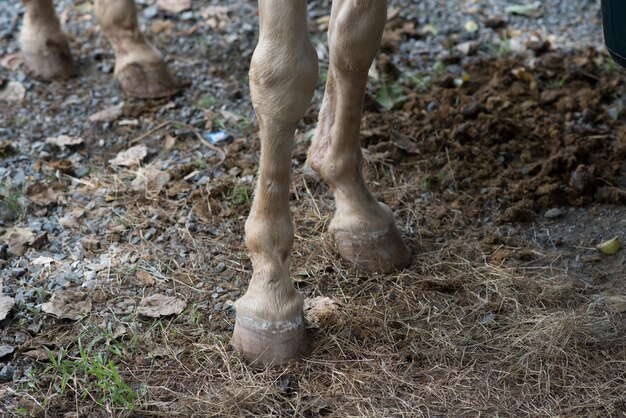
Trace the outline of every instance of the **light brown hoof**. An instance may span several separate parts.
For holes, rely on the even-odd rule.
[[[21,46],[22,53],[26,67],[32,72],[34,77],[46,81],[64,79],[69,78],[77,74],[76,67],[73,60],[67,40],[63,38],[57,39],[48,39],[43,43],[38,42],[22,41]]]
[[[179,91],[179,87],[176,81],[170,73],[163,61],[145,63],[133,62],[125,65],[122,69],[116,71],[116,77],[126,95],[137,98],[148,99],[166,97],[173,95]]]
[[[393,220],[392,219],[387,228],[382,230],[372,232],[368,231],[351,232],[339,229],[333,229],[333,236],[339,252],[342,258],[354,264],[357,269],[373,272],[381,272],[385,273],[399,270],[409,265],[411,252],[405,244]]]
[[[278,366],[279,367],[298,360],[305,350],[305,332],[303,316],[301,313],[291,321],[271,321],[254,318],[237,312],[235,327],[232,339],[232,343],[236,350],[240,352],[246,360],[256,367]]]

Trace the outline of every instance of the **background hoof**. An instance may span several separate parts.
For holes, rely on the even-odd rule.
[[[44,47],[32,46],[22,42],[22,53],[26,67],[32,72],[34,77],[46,81],[64,79],[69,78],[77,74],[77,72],[69,47],[66,41],[57,41],[47,40]]]
[[[387,229],[373,232],[365,231],[353,232],[337,229],[333,231],[334,238],[340,255],[344,259],[354,264],[357,269],[373,272],[390,272],[399,270],[407,266],[410,261],[410,250],[405,244],[393,220],[389,225]]]
[[[167,97],[179,92],[179,86],[163,62],[156,63],[129,63],[120,70],[116,72],[116,77],[126,95],[137,98],[147,99]]]

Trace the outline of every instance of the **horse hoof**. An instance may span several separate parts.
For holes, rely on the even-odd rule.
[[[236,350],[240,352],[246,361],[257,367],[265,367],[272,366],[281,367],[291,362],[297,361],[304,352],[305,344],[305,331],[303,317],[301,313],[291,320],[264,320],[238,312],[237,313],[232,343]]]
[[[43,43],[24,41],[21,42],[21,49],[25,65],[32,72],[34,77],[46,81],[65,79],[72,77],[77,73],[67,40],[63,38],[57,39],[48,39]]]
[[[123,68],[116,72],[116,77],[126,95],[136,98],[149,99],[168,97],[178,92],[179,87],[176,81],[170,73],[163,61],[158,62],[142,63],[136,62],[128,63]]]
[[[385,273],[399,270],[407,266],[410,261],[410,251],[402,239],[392,218],[386,229],[375,231],[351,231],[337,228],[332,230],[337,249],[341,257],[354,265],[357,269],[372,272],[381,272]]]

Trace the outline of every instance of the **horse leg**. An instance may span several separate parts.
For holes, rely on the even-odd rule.
[[[304,344],[303,298],[294,287],[289,275],[290,260],[294,234],[289,205],[290,170],[292,159],[293,141],[296,127],[309,105],[317,82],[317,55],[308,37],[306,0],[259,0],[260,32],[259,41],[252,58],[250,73],[250,85],[252,101],[259,122],[261,143],[260,169],[251,211],[246,223],[246,243],[252,260],[253,272],[247,292],[236,303],[236,321],[232,343],[248,361],[258,365],[278,365],[300,358]]]
[[[168,69],[160,52],[148,42],[138,26],[136,6],[134,0],[95,0],[96,18],[104,34],[110,42],[114,50],[116,59],[115,70],[115,76],[124,91],[128,96],[140,98],[152,98],[165,97],[173,94],[178,91],[178,86]]]
[[[63,79],[76,75],[76,69],[71,54],[67,37],[62,31],[60,22],[55,12],[52,0],[22,0],[26,10],[20,37],[20,45],[25,64],[35,77],[45,80]]]
[[[369,68],[379,48],[386,20],[387,2],[383,0],[333,0],[329,31],[330,64],[325,95],[321,109],[316,134],[308,154],[308,164],[319,173],[332,189],[336,204],[336,213],[331,223],[330,228],[341,256],[361,269],[372,271],[391,271],[405,266],[410,261],[410,251],[404,243],[396,226],[390,208],[376,200],[368,190],[361,171],[362,159],[359,137],[363,103]]]

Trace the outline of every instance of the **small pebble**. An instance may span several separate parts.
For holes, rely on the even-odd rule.
[[[557,208],[551,208],[545,212],[544,217],[550,219],[558,218],[563,216],[563,212],[561,209]]]
[[[9,382],[13,380],[13,376],[16,368],[9,364],[6,364],[0,371],[0,381],[5,382]]]
[[[11,354],[14,352],[14,347],[9,345],[3,344],[4,345],[0,345],[0,358],[2,358]]]

